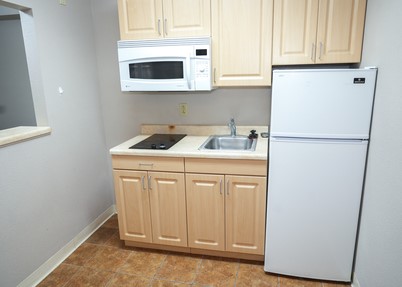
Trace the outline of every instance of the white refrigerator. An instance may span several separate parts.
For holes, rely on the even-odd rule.
[[[307,278],[351,282],[352,272],[364,178],[377,71],[374,67],[365,69],[333,69],[275,70],[273,76],[269,152],[266,241],[264,271]]]

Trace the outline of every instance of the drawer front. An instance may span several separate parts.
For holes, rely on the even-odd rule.
[[[201,173],[224,174],[242,175],[265,176],[267,175],[267,160],[242,160],[220,159],[214,159],[192,158],[185,158],[185,171],[188,172]]]
[[[112,165],[114,169],[132,169],[136,170],[159,171],[163,171],[184,172],[184,158],[173,158],[155,157],[133,156],[124,156],[116,155],[112,157]]]

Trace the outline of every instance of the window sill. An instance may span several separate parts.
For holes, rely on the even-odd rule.
[[[18,126],[20,127],[16,127],[3,130],[0,130],[0,147],[7,146],[5,145],[15,144],[24,141],[33,139],[42,136],[47,135],[51,133],[51,128],[49,127],[44,127],[22,126]]]

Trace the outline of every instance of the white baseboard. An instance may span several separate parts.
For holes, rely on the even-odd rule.
[[[360,287],[360,284],[355,274],[353,274],[353,281],[351,285],[351,287]]]
[[[49,259],[30,275],[20,283],[17,287],[31,287],[37,285],[57,267],[87,239],[106,221],[114,214],[116,213],[116,209],[115,205],[112,205],[104,212],[99,216],[90,224],[86,227],[76,236],[68,243]]]

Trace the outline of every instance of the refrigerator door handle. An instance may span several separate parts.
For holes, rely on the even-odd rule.
[[[271,137],[270,141],[281,142],[296,142],[306,143],[313,142],[318,143],[316,142],[327,143],[340,143],[338,144],[347,143],[366,144],[368,143],[368,139],[344,139],[324,138],[317,138],[289,137]]]

